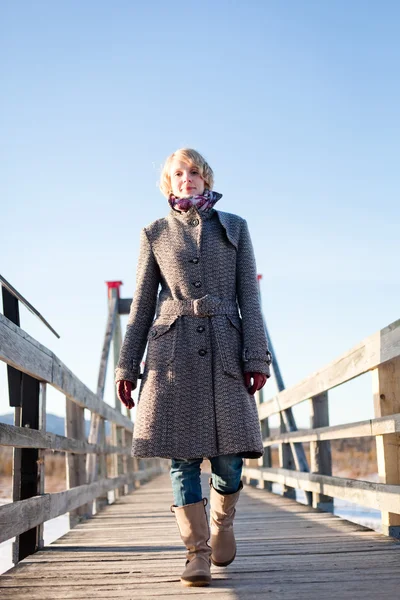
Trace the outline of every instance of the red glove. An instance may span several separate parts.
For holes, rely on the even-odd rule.
[[[250,395],[253,395],[257,391],[261,389],[265,384],[267,380],[267,376],[265,374],[256,372],[247,372],[243,374],[246,387]],[[253,382],[251,386],[251,379],[253,379]]]
[[[133,385],[131,381],[121,380],[116,383],[117,389],[117,394],[120,400],[128,409],[132,409],[135,405],[133,400],[131,396],[132,392],[132,387]]]

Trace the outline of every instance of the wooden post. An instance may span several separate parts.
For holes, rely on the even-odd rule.
[[[98,455],[91,453],[86,455],[86,473],[87,483],[92,483],[103,477],[106,477],[107,471],[106,457],[104,453]],[[88,441],[90,444],[103,445],[105,444],[105,419],[96,413],[91,413],[91,423]],[[93,514],[93,505],[97,513],[102,507],[108,504],[108,495],[106,495],[96,498],[94,502],[86,506],[85,511],[89,514]]]
[[[39,418],[38,427],[42,432],[46,432],[46,398],[47,384],[44,382],[39,382]],[[38,449],[38,495],[43,495],[45,492],[45,449]],[[37,537],[37,548],[41,550],[44,546],[44,522],[38,526]]]
[[[258,461],[258,466],[268,468],[272,466],[271,453],[271,447],[269,446],[264,449],[264,453],[262,457]],[[261,427],[262,439],[264,440],[270,436],[269,419],[268,418],[261,420]],[[260,479],[258,483],[258,487],[265,490],[272,491],[272,482],[267,481]],[[264,390],[262,389],[257,392],[258,400],[258,404],[262,404],[264,400]]]
[[[20,500],[21,476],[21,465],[22,453],[23,449],[14,447],[13,450],[13,464],[12,468],[13,470],[12,474],[13,478],[13,502]],[[15,566],[19,561],[19,537],[18,535],[12,545],[12,559]],[[20,427],[21,425],[22,407],[15,407],[14,421],[14,425]]]
[[[118,299],[110,296],[110,285],[107,283],[109,291],[108,296],[108,316],[100,363],[97,390],[97,396],[103,400],[105,386],[108,356],[115,327],[115,323],[118,310]],[[88,483],[92,483],[100,477],[107,477],[107,461],[106,457],[103,453],[98,456],[94,454],[88,454],[86,463],[87,477]],[[104,445],[106,440],[105,435],[105,420],[99,415],[92,412],[89,439],[89,443]],[[108,503],[108,494],[96,499],[96,512]],[[114,424],[112,424],[112,439],[115,444]],[[116,285],[122,282],[112,282]],[[111,458],[114,465],[115,458]],[[117,498],[118,492],[114,492]]]
[[[79,406],[67,397],[66,399],[66,416],[65,425],[66,437],[86,441],[84,413],[84,408]],[[86,478],[86,454],[75,454],[68,452],[66,454],[67,478],[67,489],[82,485],[87,483]],[[87,505],[77,508],[69,513],[70,528],[72,528],[84,518],[92,515],[91,506]]]
[[[108,476],[107,469],[107,455],[103,452],[98,455],[97,468],[97,472],[95,476],[95,480],[102,480]],[[104,447],[106,442],[105,419],[99,416],[98,444]],[[95,503],[96,513],[97,513],[108,504],[108,495],[106,492],[104,496],[99,496],[95,499]]]
[[[271,453],[271,447],[265,447],[263,456],[259,460],[259,466],[263,467],[268,468],[272,466]],[[261,426],[262,438],[265,439],[270,436],[269,419],[267,418],[261,421]],[[272,491],[272,482],[267,481],[263,480],[259,480],[259,487],[268,491]]]
[[[279,444],[279,462],[280,468],[290,469],[294,469],[295,466],[294,463],[293,455],[290,444]],[[292,499],[296,499],[296,492],[295,488],[283,485],[283,496]],[[280,432],[285,434],[287,430],[281,411],[280,416]]]
[[[40,384],[38,380],[8,365],[7,369],[10,406],[15,407],[15,425],[22,427],[38,429],[45,426],[45,384]],[[14,448],[13,455],[13,501],[26,499],[44,492],[44,450],[40,454],[38,449],[33,448],[23,449]],[[31,529],[16,537],[12,551],[14,565],[36,551],[43,543],[43,525]],[[18,300],[6,287],[2,286],[3,314],[11,321],[19,327],[20,323],[19,307]]]
[[[26,448],[14,453],[14,469],[13,500],[15,501],[27,499],[38,494],[38,450],[34,448]],[[15,424],[22,427],[37,429],[39,428],[39,381],[28,375],[22,374],[22,408],[16,410],[16,416],[20,420]],[[23,559],[37,550],[38,544],[38,527],[34,527],[16,537],[13,547],[13,562],[16,564]]]
[[[310,464],[311,472],[327,475],[332,475],[332,469],[331,446],[330,441],[310,441]],[[310,399],[310,427],[313,429],[321,427],[329,426],[329,415],[328,392],[324,392]],[[312,492],[312,504],[314,508],[318,508],[325,511],[333,512],[333,498],[320,493]]]
[[[122,343],[121,325],[119,312],[117,312],[113,334],[113,350],[114,368],[116,368],[119,358],[120,350]],[[121,446],[125,446],[125,433],[124,428],[112,423],[112,441],[113,445]],[[107,281],[109,302],[110,304],[114,299],[117,303],[119,302],[120,294],[119,290],[122,283],[121,281],[113,281],[108,283]],[[112,475],[117,476],[124,473],[124,467],[123,456],[114,453],[113,458],[113,468]],[[116,392],[116,388],[114,385],[114,407],[121,413],[121,403]],[[124,495],[126,491],[123,485],[122,487],[115,490],[115,498]],[[127,416],[130,416],[130,411],[126,409]]]
[[[127,473],[130,473],[135,471],[135,467],[134,458],[129,454],[126,458],[126,465]],[[129,448],[129,450],[131,449],[132,439],[132,434],[127,430],[125,430],[125,446]],[[128,485],[128,493],[132,492],[136,487],[137,487],[134,482],[130,482]]]
[[[262,458],[252,458],[244,460],[244,465],[247,467],[256,469],[262,465]],[[263,487],[263,480],[246,477],[244,481],[244,477],[243,482],[247,481],[246,482],[249,485],[256,487]],[[255,392],[255,398],[257,406],[262,400],[262,395],[260,395],[262,390]]]
[[[137,472],[140,470],[139,459],[136,457],[132,457],[133,465],[133,472]],[[137,489],[141,487],[141,483],[139,480],[135,480],[134,483],[134,488]]]
[[[372,372],[375,417],[381,417],[400,412],[400,356],[388,362],[383,364]],[[398,433],[384,435],[376,436],[378,470],[380,482],[382,483],[400,485],[400,434]],[[386,511],[382,511],[382,529],[384,534],[400,539],[400,514],[392,513]]]

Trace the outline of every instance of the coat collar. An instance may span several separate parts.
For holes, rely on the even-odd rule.
[[[241,225],[243,220],[237,215],[213,209],[207,212],[199,211],[196,206],[193,206],[185,212],[180,212],[171,208],[168,218],[182,221],[186,223],[194,218],[200,218],[203,220],[211,219],[215,213],[218,217],[221,224],[224,228],[228,239],[237,250],[239,243]]]
[[[180,211],[176,209],[171,208],[169,213],[169,217],[178,219],[184,222],[187,222],[197,217],[198,219],[199,217],[203,220],[206,220],[213,216],[217,212],[214,208],[206,212],[200,210],[194,205],[186,211]]]
[[[243,220],[239,216],[221,211],[215,211],[217,214],[220,221],[226,232],[227,237],[237,250],[238,249],[240,234],[241,225]]]

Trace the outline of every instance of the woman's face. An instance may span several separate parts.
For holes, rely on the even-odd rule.
[[[170,171],[170,176],[172,192],[175,196],[180,198],[201,195],[204,193],[205,183],[197,167],[189,164],[177,159],[174,159],[171,164]]]

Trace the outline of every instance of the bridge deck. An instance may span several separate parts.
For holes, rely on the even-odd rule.
[[[200,596],[210,594],[214,600],[270,598],[282,600],[327,598],[376,599],[391,593],[393,598],[399,597],[400,581],[400,544],[379,534],[326,513],[322,513],[265,491],[246,486],[239,501],[235,529],[238,542],[238,554],[235,562],[225,568],[212,567],[213,583],[209,588],[183,588],[178,580],[184,566],[184,552],[173,514],[169,512],[172,496],[169,475],[164,474],[107,507],[92,519],[78,526],[51,545],[29,557],[0,577],[1,600],[40,600],[108,598],[113,599],[176,598],[188,595]],[[204,490],[207,490],[207,474],[202,474]]]

